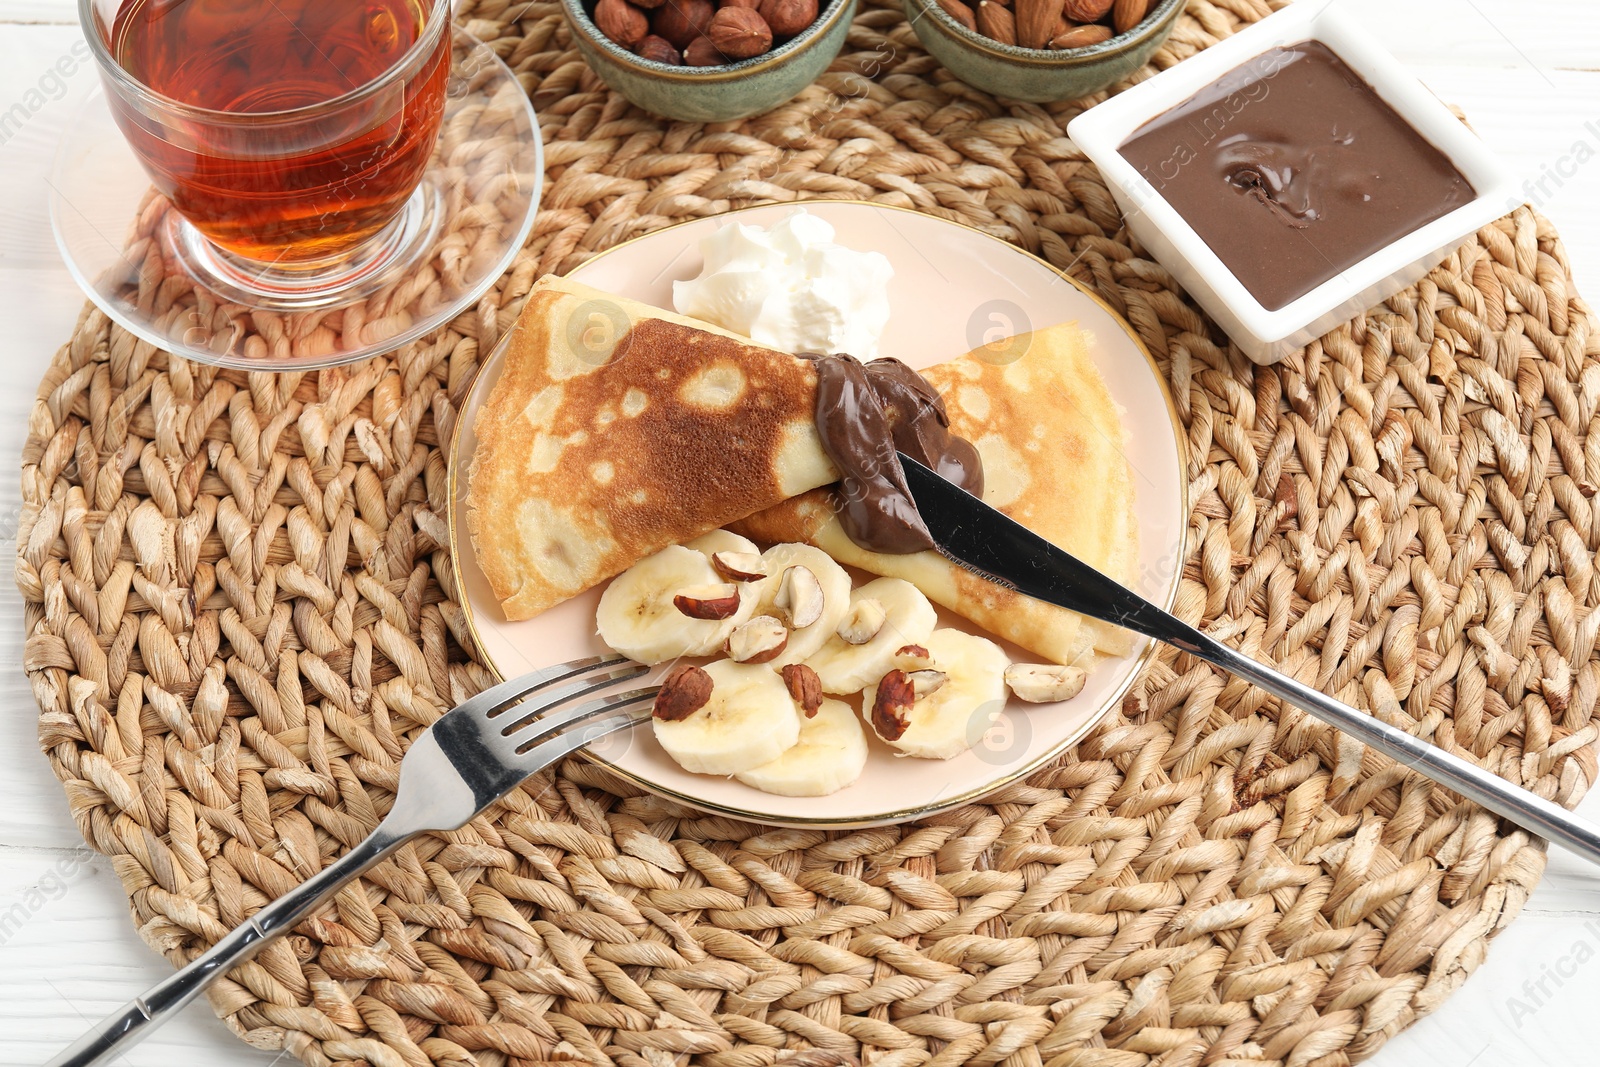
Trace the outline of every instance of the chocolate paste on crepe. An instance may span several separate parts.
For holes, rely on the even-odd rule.
[[[982,463],[981,495],[985,502],[1125,585],[1132,581],[1138,556],[1132,475],[1123,451],[1124,432],[1121,413],[1092,360],[1093,338],[1071,322],[1008,339],[922,371],[920,375],[942,399],[951,434],[972,444]],[[733,529],[760,542],[809,541],[841,562],[878,574],[908,580],[935,602],[991,632],[1052,661],[1072,664],[1093,650],[1111,654],[1125,654],[1131,642],[1126,632],[1031,598],[974,575],[931,550],[892,554],[861,547],[845,529],[835,490],[816,490],[734,524]]]
[[[818,373],[816,420],[823,449],[842,473],[836,497],[844,530],[859,547],[876,552],[901,554],[933,549],[934,544],[911,498],[895,451],[902,451],[972,494],[982,496],[983,476],[981,461],[973,444],[952,434],[942,398],[921,375],[897,359],[880,359],[864,364],[848,355],[814,357]]]
[[[757,346],[724,330],[560,278],[545,277],[534,286],[509,342],[502,371],[477,419],[466,516],[477,559],[508,619],[526,619],[619,573],[641,558],[839,478],[822,448],[814,421],[818,375],[813,363]]]

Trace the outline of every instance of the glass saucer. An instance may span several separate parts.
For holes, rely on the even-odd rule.
[[[309,370],[383,354],[443,326],[480,298],[508,268],[532,229],[543,178],[542,140],[534,110],[514,74],[489,48],[457,26],[453,28],[453,58],[441,131],[430,166],[406,207],[368,254],[347,265],[343,281],[331,296],[307,293],[279,274],[270,274],[218,253],[157,194],[115,122],[102,90],[96,89],[58,148],[51,179],[50,208],[54,233],[69,271],[94,303],[126,330],[166,351],[195,361],[250,370]]]

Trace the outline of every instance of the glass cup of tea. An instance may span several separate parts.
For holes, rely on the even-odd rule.
[[[451,68],[451,0],[80,0],[81,21],[99,67],[112,115],[153,184],[174,208],[172,248],[198,276],[226,282],[221,288],[280,307],[314,307],[393,266],[396,259],[417,246],[428,215],[419,187],[439,134]]]

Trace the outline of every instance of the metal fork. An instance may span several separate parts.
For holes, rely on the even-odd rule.
[[[289,931],[338,890],[414,836],[427,832],[457,829],[531,775],[597,739],[647,718],[657,686],[601,696],[581,703],[573,702],[646,673],[648,668],[619,657],[596,657],[551,666],[490,688],[446,713],[417,738],[404,756],[393,806],[371,835],[333,863],[250,917],[191,963],[95,1026],[45,1067],[89,1067],[127,1049],[176,1014],[220,976],[253,957],[271,940]]]

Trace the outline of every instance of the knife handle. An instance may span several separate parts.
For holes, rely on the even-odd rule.
[[[1148,611],[1140,611],[1125,623],[1131,629],[1174,646],[1251,683],[1365,743],[1407,767],[1451,789],[1522,828],[1558,844],[1600,866],[1600,829],[1556,804],[1426,740],[1324,694],[1205,635],[1145,601]]]
[[[1025,594],[1179,648],[1282,699],[1519,826],[1565,847],[1600,866],[1600,829],[1560,807],[1412,734],[1327,696],[1216,641],[951,483],[910,457],[899,455],[907,483],[943,554],[957,564]]]

